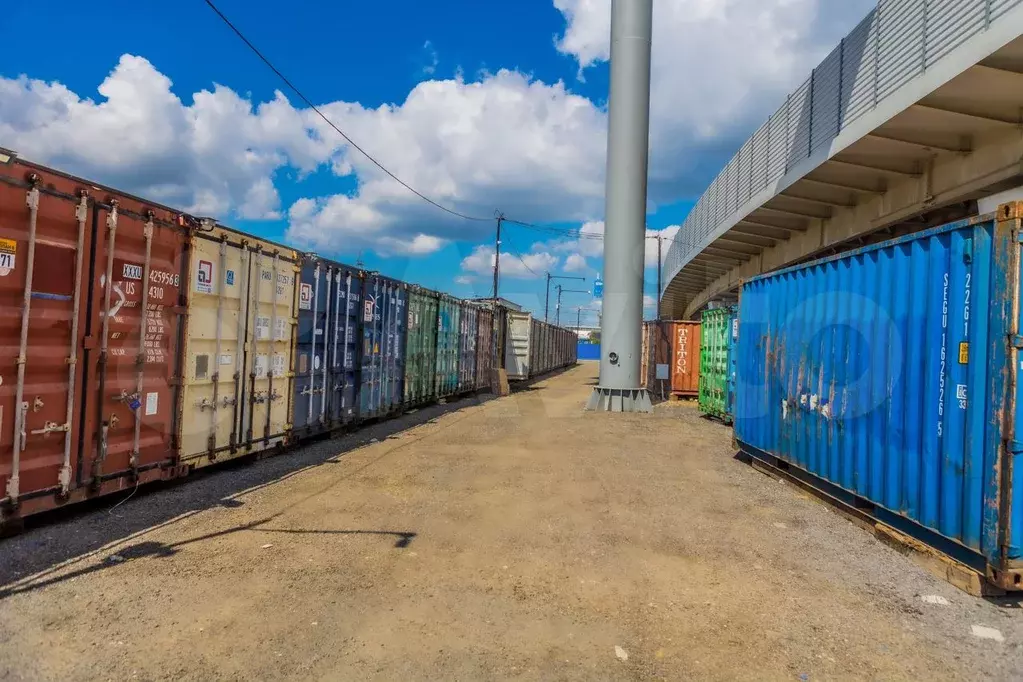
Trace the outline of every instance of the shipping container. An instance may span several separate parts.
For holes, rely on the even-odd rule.
[[[466,301],[460,302],[459,325],[460,329],[459,338],[458,383],[457,392],[475,391],[477,387],[476,379],[477,345],[479,320],[477,307]]]
[[[1023,477],[1013,471],[1021,462],[1021,372],[1020,245],[1023,202],[1000,206],[998,214],[962,221],[748,280],[742,288],[739,318],[739,363],[735,435],[742,450],[805,479],[834,498],[970,566],[1001,587],[1019,590],[1023,576]]]
[[[705,311],[702,316],[698,406],[701,412],[730,424],[733,420],[736,373],[736,341],[738,337],[738,305],[725,308],[719,308]]]
[[[699,389],[700,337],[700,323],[687,321],[676,321],[671,323],[673,356],[671,371],[671,390],[674,395],[679,396],[694,397],[698,395]]]
[[[436,369],[437,363],[437,345],[439,294],[419,287],[410,287],[408,294],[408,304],[409,308],[407,325],[405,387],[405,406],[421,405],[436,399],[437,395]]]
[[[82,498],[107,493],[177,474],[176,453],[180,398],[178,383],[186,294],[180,283],[187,278],[188,229],[181,216],[169,209],[1,153],[0,162],[0,313],[8,321],[0,335],[0,355],[9,359],[0,376],[0,502],[3,517],[24,516]]]
[[[299,287],[298,322],[294,352],[295,366],[292,429],[296,437],[330,431],[358,420],[358,380],[357,369],[363,276],[359,269],[306,253],[302,258]]]
[[[404,405],[405,349],[407,321],[407,285],[376,274],[367,274],[363,280],[361,330],[362,345],[359,357],[359,419],[382,417],[400,411]]]
[[[667,400],[672,391],[671,373],[672,359],[672,346],[674,322],[650,321],[643,324],[643,354],[641,371],[642,385],[647,388],[652,398],[662,400]]]
[[[190,248],[189,321],[185,352],[183,415],[181,435],[181,461],[195,467],[285,445],[291,428],[293,392],[293,335],[297,317],[297,275],[299,271],[299,254],[293,250],[205,220],[201,228],[194,230]]]
[[[477,336],[476,347],[476,374],[475,383],[478,390],[490,390],[492,385],[492,373],[494,369],[494,363],[496,356],[496,342],[493,310],[485,307],[478,307],[478,322],[476,332]]]
[[[505,367],[509,380],[527,380],[530,375],[530,335],[532,324],[532,317],[530,313],[510,311],[506,311],[507,328],[507,337],[505,359]]]
[[[458,300],[446,295],[442,295],[439,302],[438,310],[436,384],[436,392],[438,397],[446,397],[458,393],[458,373],[459,359],[461,306]]]

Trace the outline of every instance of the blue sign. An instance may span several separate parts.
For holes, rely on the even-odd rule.
[[[226,284],[230,286],[234,286],[234,281],[235,275],[234,271],[229,269],[230,270],[226,270]]]
[[[594,281],[593,291],[593,295],[595,299],[601,299],[603,290],[603,281],[599,277]]]

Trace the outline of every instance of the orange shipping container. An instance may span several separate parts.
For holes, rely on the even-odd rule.
[[[699,389],[700,340],[700,322],[677,321],[670,323],[673,352],[671,388],[673,394],[684,396],[697,396]]]
[[[180,368],[180,340],[185,322],[182,282],[187,281],[186,233],[176,212],[10,156],[0,150],[0,313],[4,320],[0,337],[0,519],[23,516],[87,497],[111,492],[175,474],[175,436],[179,422],[178,375]]]

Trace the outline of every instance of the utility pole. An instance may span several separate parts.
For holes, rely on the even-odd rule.
[[[658,233],[657,238],[657,290],[655,296],[655,319],[659,321],[661,319],[659,302],[660,298],[662,283],[662,235]]]
[[[549,313],[550,283],[552,279],[559,279],[572,280],[585,281],[586,277],[570,276],[557,276],[551,275],[548,270],[546,274],[546,287],[545,310],[544,322],[549,322]]]
[[[578,337],[581,326],[581,315],[582,305],[577,308],[577,321],[576,332]]]
[[[574,293],[579,293],[590,294],[591,292],[583,290],[579,290],[563,289],[562,285],[557,285],[556,288],[558,293],[557,297],[556,318],[556,324],[560,326],[560,319],[561,297],[563,292]]]
[[[496,217],[496,231],[495,252],[494,271],[493,294],[495,306],[499,297],[500,256],[501,238],[501,223],[505,219],[503,214],[499,213]]]
[[[643,284],[648,166],[651,51],[653,0],[611,0],[610,82],[608,117],[607,171],[605,177],[604,293],[601,326],[600,377],[586,408],[591,410],[625,412],[652,412],[649,391],[641,387],[640,356],[643,313]]]

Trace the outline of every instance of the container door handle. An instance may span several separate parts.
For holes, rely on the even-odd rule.
[[[29,402],[23,402],[21,405],[22,417],[20,423],[20,430],[18,436],[20,440],[20,449],[24,452],[27,442],[27,434],[25,428],[29,407]]]

